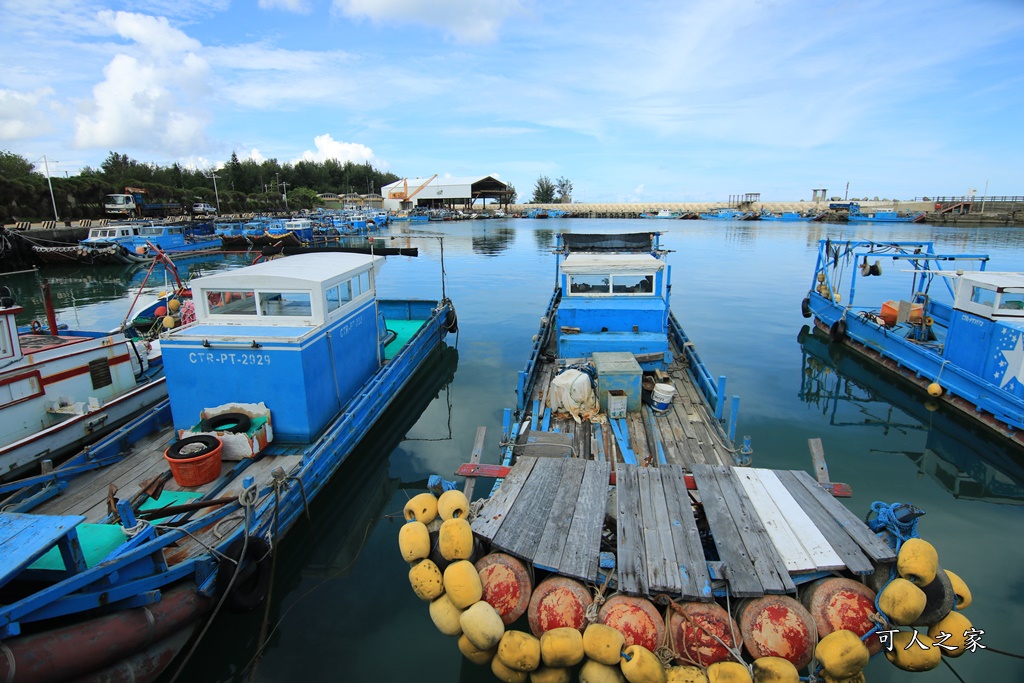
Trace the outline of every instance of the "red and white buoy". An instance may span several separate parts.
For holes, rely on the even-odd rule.
[[[742,601],[736,609],[744,646],[755,659],[763,657],[778,657],[788,660],[800,670],[808,665],[812,658],[817,641],[814,622],[809,612],[794,598],[783,595],[767,595],[760,598]]]
[[[528,610],[528,619],[531,631],[538,637],[548,630],[561,627],[577,628],[582,632],[587,624],[586,613],[593,600],[588,590],[581,582],[561,576],[552,576],[537,585],[530,600]]]
[[[742,644],[741,632],[738,626],[725,609],[715,603],[699,603],[689,602],[673,608],[669,626],[676,652],[680,655],[676,661],[681,664],[692,663],[705,667],[713,663],[724,661],[731,658],[731,654],[724,644],[735,650]]]
[[[527,610],[532,596],[532,584],[527,569],[521,561],[505,553],[493,553],[483,557],[475,563],[483,588],[483,600],[495,608],[505,625],[511,624],[521,617]]]
[[[834,631],[848,630],[862,637],[875,625],[870,618],[875,612],[875,592],[861,583],[847,578],[831,577],[812,582],[802,593],[801,602],[811,615],[815,622],[819,640]],[[871,654],[875,656],[881,649],[881,644],[876,636],[872,635],[865,642]]]
[[[640,645],[653,653],[663,642],[665,629],[664,618],[652,602],[647,599],[623,595],[615,595],[607,600],[599,612],[598,621],[617,630],[623,634],[626,646]]]

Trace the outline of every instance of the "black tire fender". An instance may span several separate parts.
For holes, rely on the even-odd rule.
[[[449,309],[444,322],[444,326],[447,332],[452,333],[458,333],[458,321],[456,312],[453,305],[449,304]]]
[[[812,312],[810,306],[810,302],[809,297],[805,297],[802,301],[801,306],[801,311],[802,315],[805,319],[812,317]]]
[[[268,594],[272,577],[272,567],[271,548],[265,540],[257,536],[249,536],[247,544],[245,538],[238,538],[223,552],[227,560],[221,558],[216,581],[217,596],[223,596],[227,592],[224,603],[230,610],[237,612],[251,611],[261,604]],[[237,572],[237,576],[232,584],[232,578]],[[244,546],[245,556],[241,557]],[[226,591],[230,583],[230,592]]]
[[[206,434],[199,434],[178,440],[167,449],[167,457],[171,459],[180,460],[196,458],[207,454],[213,451],[221,445],[221,441],[217,437]],[[194,448],[197,446],[201,446],[201,448]]]
[[[829,336],[832,342],[839,342],[846,338],[847,326],[845,320],[840,319],[831,326],[829,330]]]
[[[212,432],[216,431],[234,433],[243,433],[248,432],[251,427],[251,419],[248,415],[238,412],[227,412],[202,420],[200,427],[203,432]]]

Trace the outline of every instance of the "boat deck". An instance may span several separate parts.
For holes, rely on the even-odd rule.
[[[609,565],[600,559],[602,549],[615,554],[615,572],[610,582],[622,593],[637,595],[669,594],[703,602],[725,594],[738,598],[795,592],[795,586],[840,570],[863,576],[874,572],[874,563],[894,561],[894,551],[849,510],[829,495],[806,472],[694,465],[692,479],[675,463],[655,468],[574,458],[521,457],[471,523],[474,533],[489,540],[493,547],[530,563],[535,568],[586,581],[603,582]],[[606,521],[606,510],[614,510],[614,520]]]
[[[531,431],[520,435],[514,455],[563,455],[568,451],[579,457],[623,463],[674,464],[689,470],[696,465],[731,465],[735,463],[730,447],[725,443],[718,423],[704,401],[685,364],[685,356],[677,351],[667,373],[676,390],[669,410],[660,414],[645,404],[640,412],[629,412],[626,418],[594,422],[585,419],[579,424],[567,413],[551,414],[549,410],[531,420]],[[527,412],[528,416],[545,405],[550,381],[557,371],[555,360],[542,360],[538,368],[538,376]]]

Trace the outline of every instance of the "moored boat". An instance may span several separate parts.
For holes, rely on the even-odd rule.
[[[376,284],[384,257],[353,254],[306,254],[194,279],[195,321],[170,330],[160,338],[168,374],[169,399],[55,470],[0,486],[6,498],[0,526],[4,547],[12,549],[0,562],[0,627],[7,656],[0,665],[0,675],[11,681],[105,679],[114,674],[139,681],[151,680],[168,666],[202,618],[225,607],[252,608],[265,597],[278,540],[291,527],[414,373],[432,360],[446,333],[457,328],[450,301],[377,299]]]
[[[706,220],[756,220],[758,215],[750,211],[745,211],[729,208],[719,208],[704,212],[699,213],[700,218]]]
[[[879,209],[869,212],[861,212],[859,204],[850,203],[847,220],[853,223],[865,223],[869,222],[873,223],[880,222],[885,223],[908,222],[922,222],[925,218],[925,212],[902,213],[895,210],[887,210]]]
[[[762,209],[758,217],[759,220],[769,221],[790,222],[815,221],[820,217],[818,215],[806,214],[793,211],[784,211],[780,213],[776,213]]]
[[[837,343],[845,343],[881,367],[919,386],[922,394],[944,402],[1020,446],[1024,441],[1024,274],[987,272],[987,255],[937,252],[933,242],[905,242],[839,241],[821,240],[810,290],[802,305],[802,312]],[[905,287],[903,300],[896,287]]]

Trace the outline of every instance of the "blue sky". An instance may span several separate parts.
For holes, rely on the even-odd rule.
[[[205,168],[239,157],[366,161],[402,176],[495,174],[529,197],[539,175],[570,178],[577,202],[717,201],[739,192],[761,192],[765,201],[810,199],[810,188],[827,187],[834,194],[888,197],[967,193],[1024,194],[1024,0],[813,0],[644,0],[625,2],[543,0],[158,0],[141,3],[93,2],[86,0],[0,0],[0,146],[35,161],[44,155],[59,162],[50,171],[73,174],[84,165],[98,166],[111,150],[164,165],[176,161]]]

